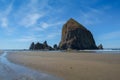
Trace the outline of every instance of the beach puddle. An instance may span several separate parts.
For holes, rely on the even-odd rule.
[[[59,78],[51,75],[40,72],[38,72],[29,68],[19,65],[13,63],[6,59],[8,58],[4,57],[7,55],[7,52],[4,52],[0,57],[0,80],[63,80]]]

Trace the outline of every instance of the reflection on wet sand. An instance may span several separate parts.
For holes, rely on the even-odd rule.
[[[22,66],[9,62],[5,56],[8,54],[5,52],[0,56],[0,80],[62,80],[58,78],[51,75],[46,74],[42,73],[36,71],[23,66]]]

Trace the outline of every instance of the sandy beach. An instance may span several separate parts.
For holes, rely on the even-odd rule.
[[[23,65],[31,68],[36,70],[51,74],[60,77],[65,79],[63,80],[119,80],[120,78],[120,54],[105,54],[87,53],[83,53],[69,52],[37,52],[27,52],[20,51],[22,52],[10,52],[7,57],[9,60],[15,63]]]

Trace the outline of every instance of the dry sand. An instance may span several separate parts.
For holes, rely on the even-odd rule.
[[[64,80],[120,80],[120,54],[103,54],[87,53],[83,53],[65,52],[13,52],[8,55],[8,59],[15,63],[24,65],[25,66],[38,70],[38,71],[42,71],[48,73],[64,78]]]

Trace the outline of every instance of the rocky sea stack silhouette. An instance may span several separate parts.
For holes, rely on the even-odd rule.
[[[33,43],[35,42],[31,43],[31,44],[29,49],[32,50],[70,50],[68,49],[72,50],[76,50],[91,49],[99,49],[97,48],[101,49],[104,47],[101,45],[97,47],[95,43],[95,41],[91,32],[87,29],[81,24],[76,21],[75,20],[71,18],[71,19],[68,20],[63,26],[62,31],[62,35],[61,40],[58,46],[57,45],[56,43],[53,47],[53,49],[49,44],[48,46],[47,41],[43,42],[44,43],[39,43],[39,42],[35,44]]]
[[[47,41],[45,41],[42,43],[37,42],[36,45],[33,41],[31,44],[29,49],[32,50],[53,50],[53,48],[47,44]]]
[[[63,50],[72,49],[78,50],[89,49],[97,49],[94,38],[93,37],[92,33],[81,24],[76,21],[75,20],[71,18],[71,19],[68,20],[64,25],[62,29],[62,35],[61,40],[59,44],[59,49]]]
[[[98,44],[98,49],[103,49],[103,45],[101,43],[99,46]]]

